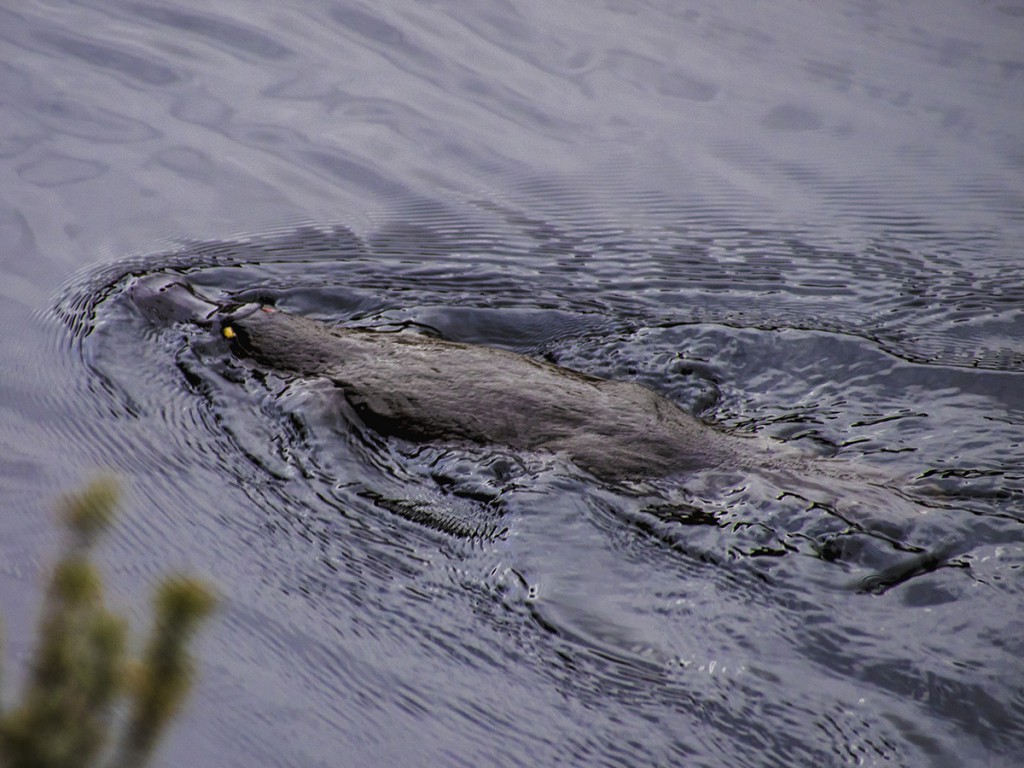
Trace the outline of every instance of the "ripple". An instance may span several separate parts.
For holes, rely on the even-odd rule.
[[[51,152],[38,159],[18,167],[19,177],[41,187],[55,187],[78,183],[95,178],[107,172],[110,168],[104,163],[86,160]]]
[[[799,105],[786,103],[775,106],[762,117],[760,123],[765,129],[780,131],[800,131],[815,130],[821,128],[823,124],[823,120],[815,111]]]
[[[41,124],[52,130],[56,130],[66,135],[79,137],[98,142],[129,143],[151,140],[161,135],[157,129],[143,122],[109,110],[99,109],[63,95],[50,99],[37,101],[32,111]]]
[[[404,47],[407,43],[404,34],[396,27],[390,24],[379,16],[356,8],[334,5],[330,10],[330,16],[337,23],[376,44],[381,44],[389,48]]]
[[[37,31],[33,33],[33,37],[55,53],[62,56],[70,56],[100,70],[109,71],[124,79],[146,86],[165,87],[177,83],[182,79],[182,75],[172,68],[151,58],[152,54],[142,55],[130,52],[121,47],[61,33]]]
[[[292,50],[273,39],[270,35],[248,27],[236,21],[231,21],[209,14],[193,13],[165,7],[146,4],[137,4],[132,7],[133,12],[139,16],[160,25],[168,27],[184,33],[188,36],[212,40],[220,48],[243,56],[274,60],[285,58],[293,54]]]

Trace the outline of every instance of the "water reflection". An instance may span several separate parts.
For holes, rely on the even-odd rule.
[[[7,182],[0,197],[0,311],[2,488],[8,511],[0,539],[6,631],[17,654],[40,553],[48,547],[45,489],[69,486],[103,463],[124,474],[134,517],[109,547],[110,581],[127,597],[157,574],[187,565],[222,582],[226,608],[203,648],[205,683],[167,759],[196,765],[327,764],[979,764],[1011,760],[1021,749],[1019,585],[1022,492],[1019,244],[1023,233],[1021,15],[1008,5],[843,2],[818,6],[612,3],[582,9],[569,3],[282,4],[83,1],[0,9],[0,160]],[[359,426],[323,382],[294,382],[236,365],[199,329],[147,325],[123,296],[129,277],[161,270],[182,274],[222,298],[265,300],[326,320],[432,333],[514,349],[611,378],[640,381],[729,430],[762,434],[906,484],[880,489],[846,477],[823,503],[801,477],[709,475],[644,487],[608,487],[548,458],[388,442]],[[870,574],[927,563],[953,537],[940,567],[868,596],[851,587]]]

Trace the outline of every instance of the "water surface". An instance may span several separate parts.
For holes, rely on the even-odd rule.
[[[114,597],[142,625],[148,589],[170,569],[204,573],[219,586],[223,607],[198,644],[202,673],[195,695],[160,756],[169,765],[1015,765],[1024,748],[1021,617],[1024,523],[1024,289],[1019,278],[1024,227],[1024,16],[1013,3],[611,3],[584,9],[566,2],[209,4],[178,2],[51,2],[0,10],[0,323],[3,528],[0,579],[10,670],[26,662],[41,574],[59,543],[49,510],[54,495],[109,467],[126,483],[125,520],[102,553]],[[493,449],[387,441],[360,426],[325,382],[287,380],[232,359],[221,342],[198,327],[149,325],[124,295],[132,275],[177,270],[218,298],[259,299],[328,321],[500,346],[602,376],[645,383],[724,431],[766,437],[850,468],[844,480],[718,472],[612,486],[556,459]],[[863,580],[887,571],[907,578],[894,584]]]

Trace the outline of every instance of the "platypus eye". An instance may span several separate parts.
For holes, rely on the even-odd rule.
[[[234,344],[238,344],[243,341],[235,323],[262,309],[262,305],[254,303],[228,305],[216,314],[221,336]]]

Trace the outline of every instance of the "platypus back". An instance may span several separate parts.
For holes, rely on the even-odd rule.
[[[335,383],[365,422],[379,432],[412,440],[462,440],[564,454],[582,468],[605,480],[641,477],[726,465],[740,458],[750,441],[724,434],[692,416],[662,396],[638,384],[605,380],[506,350],[402,334],[333,327],[315,320],[265,308],[229,317],[222,330],[235,352],[276,370],[300,376],[324,376]]]

